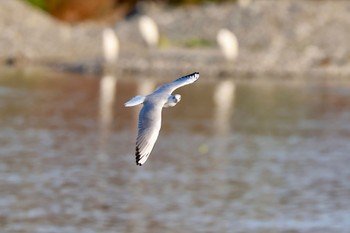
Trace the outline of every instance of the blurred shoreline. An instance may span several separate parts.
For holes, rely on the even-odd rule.
[[[114,28],[120,42],[120,51],[118,59],[115,63],[114,70],[121,73],[146,74],[154,76],[163,76],[170,73],[200,71],[208,76],[222,77],[294,79],[348,79],[350,72],[350,44],[348,40],[350,32],[350,17],[348,11],[350,4],[346,1],[253,1],[248,5],[231,4],[209,5],[187,8],[177,8],[169,9],[155,5],[144,6],[143,12],[152,18],[158,24],[161,36],[161,47],[149,49],[144,43],[138,30],[138,16],[128,20],[119,21],[114,25],[89,22],[72,25],[65,24],[54,19],[39,10],[33,8],[20,1],[0,1],[0,26],[2,30],[0,37],[0,66],[24,69],[29,66],[51,70],[76,73],[99,74],[104,70],[102,50],[102,30],[108,27]],[[239,44],[239,57],[234,61],[226,62],[216,42],[216,34],[222,28],[228,28],[236,34]],[[188,45],[196,41],[197,45]]]

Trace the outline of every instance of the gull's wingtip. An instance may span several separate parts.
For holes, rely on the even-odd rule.
[[[194,76],[195,80],[198,80],[200,75],[199,76],[199,72],[194,72],[192,75]]]
[[[174,81],[176,82],[177,81],[183,82],[183,85],[181,85],[181,86],[193,83],[194,82],[198,80],[199,78],[199,72],[194,72],[190,74],[188,74],[186,75],[181,77]]]
[[[136,155],[136,165],[138,166],[142,166],[146,161],[148,157],[148,156],[144,159],[143,160],[144,155],[141,155],[141,154],[140,150],[138,146],[136,146],[135,157]]]
[[[189,74],[183,77],[187,77],[188,78],[197,80],[199,77],[199,72],[196,72]]]

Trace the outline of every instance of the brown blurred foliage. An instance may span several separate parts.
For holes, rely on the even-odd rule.
[[[123,0],[48,0],[40,2],[40,0],[27,0],[30,2],[37,6],[38,6],[47,11],[54,16],[64,21],[70,22],[72,23],[88,19],[118,19],[124,16],[128,11],[134,7],[138,0],[128,0],[130,1]]]
[[[40,8],[46,11],[57,18],[61,19],[61,20],[73,23],[89,19],[112,20],[117,20],[125,16],[137,3],[142,1],[144,2],[151,1],[173,5],[177,6],[194,4],[213,3],[217,3],[231,1],[233,2],[237,0],[23,0],[30,3],[35,6]]]
[[[61,20],[73,23],[89,19],[98,19],[117,20],[121,18],[126,15],[129,11],[133,9],[138,2],[151,2],[163,3],[175,6],[189,5],[193,5],[207,3],[235,2],[237,0],[163,0],[165,1],[157,0],[87,0],[23,0],[30,3],[35,6],[40,8],[46,11],[57,18],[61,19]]]

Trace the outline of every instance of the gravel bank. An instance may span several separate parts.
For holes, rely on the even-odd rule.
[[[166,9],[156,6],[144,7],[144,12],[150,16],[158,23],[162,37],[167,42],[165,47],[149,50],[145,46],[139,35],[137,24],[138,17],[129,20],[118,22],[115,27],[121,46],[120,56],[117,65],[121,70],[138,71],[162,72],[174,69],[188,70],[199,69],[224,75],[234,72],[244,74],[260,73],[311,74],[317,76],[322,74],[347,76],[350,72],[350,44],[348,40],[350,36],[350,2],[344,1],[280,1],[258,0],[245,7],[241,7],[237,4],[209,5],[198,7],[171,9]],[[40,11],[32,8],[21,1],[13,0],[5,0],[0,2],[0,26],[2,30],[0,37],[0,59],[3,64],[23,63],[49,64],[64,70],[87,71],[97,72],[101,70],[101,34],[103,29],[112,25],[99,24],[90,22],[72,26],[61,23]],[[229,63],[224,60],[215,41],[217,31],[224,27],[230,29],[237,35],[240,46],[240,53],[238,59],[233,63]],[[187,42],[195,39],[206,41],[206,46],[191,48],[186,47]]]

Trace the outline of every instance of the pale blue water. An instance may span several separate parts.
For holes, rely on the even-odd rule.
[[[0,75],[0,224],[1,232],[40,232],[44,233],[109,232],[276,232],[348,232],[350,228],[350,171],[349,167],[350,147],[350,84],[310,83],[290,81],[280,82],[256,82],[207,81],[204,75],[197,83],[176,91],[182,95],[182,100],[176,107],[164,110],[163,127],[154,150],[145,165],[141,167],[135,166],[134,153],[138,108],[124,108],[123,103],[139,92],[147,92],[156,87],[162,80],[143,80],[124,77],[116,80],[96,77],[80,77],[48,75],[30,76],[19,73]],[[104,86],[103,95],[99,86]]]

